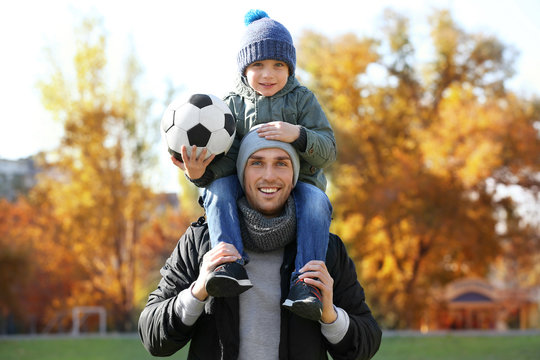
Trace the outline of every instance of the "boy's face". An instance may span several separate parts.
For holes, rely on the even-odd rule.
[[[285,62],[274,60],[261,60],[263,61],[258,61],[251,64],[246,68],[246,75],[249,85],[258,93],[267,97],[272,96],[281,90],[286,85],[289,74],[289,68]]]

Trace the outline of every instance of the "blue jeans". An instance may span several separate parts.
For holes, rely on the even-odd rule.
[[[316,186],[298,181],[293,191],[297,222],[297,251],[292,279],[299,275],[298,270],[311,260],[320,260],[325,261],[329,237],[329,229],[331,220],[332,206],[326,194]],[[235,246],[242,256],[244,261],[248,260],[243,247],[238,216],[237,200],[244,194],[236,175],[231,175],[214,181],[202,191],[203,203],[206,213],[212,247],[216,246],[220,241],[229,243]]]

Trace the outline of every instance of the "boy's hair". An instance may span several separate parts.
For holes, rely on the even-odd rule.
[[[265,11],[257,10],[250,10],[245,16],[246,31],[241,41],[240,49],[237,57],[238,69],[241,75],[244,75],[245,69],[253,62],[271,59],[285,62],[288,66],[290,75],[295,74],[296,58],[296,53],[292,38],[288,30],[280,23],[270,18]]]

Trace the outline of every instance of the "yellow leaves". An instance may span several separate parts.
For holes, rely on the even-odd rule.
[[[390,49],[394,52],[399,52],[406,47],[410,45],[409,38],[409,20],[405,17],[397,13],[390,9],[386,9],[384,13],[385,19],[387,24],[384,28],[385,31],[389,40]]]
[[[439,54],[445,57],[450,57],[456,51],[459,44],[460,44],[462,33],[456,26],[449,11],[440,11],[435,13],[430,19],[430,22],[432,27],[431,34],[434,44]]]
[[[357,236],[362,232],[364,223],[362,214],[354,213],[347,217],[345,220],[337,222],[335,220],[332,224],[332,230],[339,234],[342,239],[346,242],[353,243]]]
[[[470,88],[460,86],[456,84],[450,88],[440,105],[440,114],[438,120],[433,122],[431,126],[425,129],[416,130],[425,163],[429,170],[438,176],[459,178],[467,189],[490,176],[501,164],[501,154],[502,148],[498,134],[500,124],[500,110],[495,106],[478,106],[478,101]]]
[[[103,73],[106,63],[105,47],[106,41],[104,33],[102,30],[102,23],[100,19],[90,18],[83,21],[78,32],[79,37],[77,42],[76,53],[74,57],[74,67],[76,72],[77,86],[80,101],[90,100],[94,101],[104,95],[105,85],[103,77]]]
[[[298,65],[309,73],[311,82],[316,84],[321,89],[325,89],[323,93],[319,92],[318,96],[323,99],[323,103],[330,108],[332,112],[343,114],[355,113],[360,105],[359,86],[358,76],[366,71],[367,66],[378,58],[374,48],[376,42],[371,39],[358,39],[354,34],[346,34],[332,41],[322,35],[312,32],[306,32],[299,41],[298,52]]]
[[[331,39],[312,33],[306,34],[299,43],[299,67],[308,72],[309,86],[315,91],[335,130],[338,149],[338,161],[331,167],[332,199],[335,213],[332,228],[344,238],[357,259],[363,282],[378,301],[378,311],[395,326],[413,326],[412,318],[417,315],[432,284],[441,284],[467,271],[484,272],[499,251],[500,236],[496,232],[494,214],[498,208],[492,192],[485,187],[486,181],[506,181],[520,179],[534,191],[539,167],[540,142],[538,135],[539,102],[527,101],[505,90],[506,76],[512,73],[512,53],[493,37],[466,34],[457,25],[447,11],[437,11],[430,20],[434,52],[432,59],[419,63],[414,57],[414,47],[408,33],[408,19],[388,12],[383,30],[387,38],[382,48],[377,41],[348,35]],[[365,73],[370,64],[382,71]]]
[[[500,144],[487,142],[483,142],[478,144],[470,151],[464,166],[457,171],[457,174],[467,188],[472,187],[480,181],[489,177],[500,164],[500,159],[499,155],[501,150]]]
[[[73,60],[75,78],[68,80],[69,71],[57,66],[48,80],[40,82],[44,105],[63,122],[65,130],[61,146],[39,166],[42,170],[39,182],[30,195],[38,212],[40,241],[34,248],[38,258],[46,260],[40,271],[63,289],[49,302],[45,293],[37,294],[44,306],[62,306],[80,304],[102,304],[115,309],[112,313],[117,323],[124,322],[128,328],[133,318],[133,288],[137,286],[137,271],[141,270],[137,264],[141,259],[139,244],[145,225],[154,212],[154,195],[143,181],[143,171],[152,171],[152,161],[148,153],[150,139],[145,127],[147,110],[151,103],[139,96],[134,82],[138,68],[133,57],[119,91],[110,92],[111,87],[104,75],[106,63],[105,32],[97,19],[83,22]]]
[[[50,111],[55,119],[56,120],[60,120],[70,108],[70,103],[71,95],[61,72],[57,71],[52,75],[50,80],[48,83],[42,82],[38,82],[37,86],[41,91],[42,102],[46,110]]]

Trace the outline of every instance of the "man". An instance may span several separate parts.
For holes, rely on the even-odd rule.
[[[334,234],[330,235],[326,261],[311,261],[301,269],[301,280],[320,290],[322,305],[321,321],[312,321],[298,316],[280,305],[288,295],[290,275],[294,269],[296,230],[294,199],[291,192],[298,176],[298,155],[290,144],[259,138],[256,132],[249,132],[242,141],[237,162],[238,177],[246,195],[238,201],[244,246],[250,260],[245,267],[254,285],[251,289],[235,297],[212,298],[208,295],[205,285],[209,276],[217,266],[240,259],[241,255],[232,244],[222,243],[211,249],[207,226],[203,219],[193,224],[182,237],[161,271],[162,277],[157,290],[151,293],[148,302],[139,319],[139,331],[143,344],[151,354],[158,356],[171,355],[190,342],[189,359],[327,359],[327,351],[335,359],[369,359],[377,352],[381,339],[381,332],[366,303],[363,290],[358,282],[354,266],[341,240]]]

